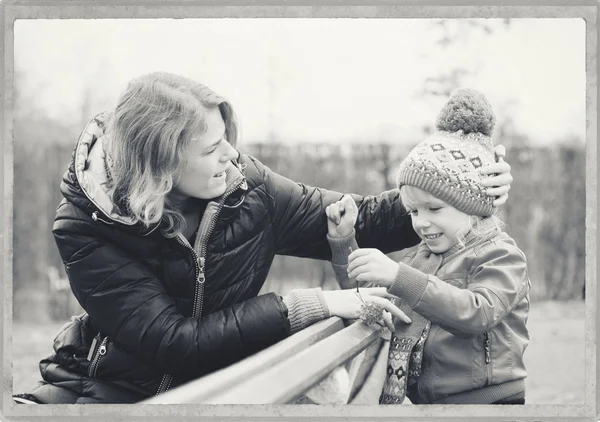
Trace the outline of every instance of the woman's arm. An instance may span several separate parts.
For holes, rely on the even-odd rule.
[[[342,198],[342,193],[308,186],[291,180],[272,171],[250,156],[242,156],[242,160],[249,166],[255,166],[261,174],[265,190],[271,205],[271,217],[274,230],[274,240],[278,254],[321,259],[331,259],[331,252],[326,239],[327,229],[326,207]],[[388,252],[399,250],[415,245],[419,240],[412,227],[410,216],[403,210],[398,190],[391,190],[376,196],[365,197],[352,195],[358,206],[358,217],[356,227],[356,236],[358,244],[362,247],[377,247]]]
[[[154,273],[133,256],[96,233],[90,223],[89,217],[72,205],[62,205],[71,208],[67,214],[75,216],[67,221],[57,217],[53,231],[58,248],[65,264],[74,295],[89,315],[94,326],[126,351],[169,374],[196,377],[228,365],[288,337],[290,330],[286,309],[280,297],[272,293],[247,300],[231,307],[197,318],[183,316]]]
[[[352,292],[322,292],[318,289],[293,290],[283,298],[272,293],[252,298],[227,308],[196,318],[183,316],[160,281],[150,269],[132,255],[95,231],[89,216],[71,204],[67,203],[60,206],[53,230],[53,234],[66,269],[74,295],[89,315],[94,327],[132,355],[166,373],[187,378],[195,378],[234,363],[287,337],[291,334],[332,315],[344,318],[357,318],[361,306]],[[402,317],[402,313],[387,300],[390,296],[383,288],[365,291],[365,300],[377,301],[386,309]]]
[[[271,201],[271,216],[274,227],[275,241],[278,254],[321,259],[331,259],[331,252],[326,240],[327,222],[325,215],[326,207],[340,200],[343,196],[341,193],[297,183],[272,171],[253,157],[241,154],[241,160],[249,166],[254,166],[261,175],[266,193]],[[420,240],[414,231],[410,216],[403,207],[397,188],[374,196],[351,195],[359,208],[355,227],[357,244],[362,248],[375,248],[387,253],[415,246]],[[494,204],[499,205],[505,202],[512,179],[508,163],[499,162],[482,169],[486,172],[492,170],[498,175],[484,179],[492,186],[500,186],[487,192],[491,195],[503,195]]]

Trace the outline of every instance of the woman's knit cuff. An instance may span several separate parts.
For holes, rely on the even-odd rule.
[[[391,286],[387,290],[388,292],[405,300],[411,308],[417,305],[424,293],[428,283],[428,276],[421,271],[411,267],[400,261],[398,271],[395,279]]]
[[[332,258],[331,263],[338,265],[346,265],[348,262],[349,249],[351,248],[352,250],[359,249],[355,237],[355,232],[353,228],[352,233],[346,237],[340,238],[334,238],[327,235],[327,239],[329,243],[332,253]]]
[[[290,291],[287,295],[283,297],[283,301],[288,309],[288,319],[290,323],[290,327],[291,335],[319,321],[331,317],[320,287],[314,289],[298,289]]]

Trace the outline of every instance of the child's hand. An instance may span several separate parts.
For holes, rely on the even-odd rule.
[[[339,201],[326,207],[326,213],[328,220],[328,233],[331,238],[343,238],[352,234],[358,215],[358,209],[353,199],[350,195],[344,195],[344,197]]]
[[[513,180],[511,173],[511,166],[503,160],[505,153],[505,149],[503,145],[499,145],[494,148],[495,155],[497,158],[497,162],[483,167],[482,166],[481,173],[485,175],[492,175],[488,178],[484,178],[481,182],[483,186],[490,188],[485,191],[488,196],[496,196],[497,198],[493,201],[493,205],[497,207],[504,204],[508,198],[508,192],[511,187],[510,185]]]
[[[365,248],[353,251],[348,258],[348,277],[352,279],[356,278],[357,281],[373,283],[387,288],[393,284],[399,269],[399,264],[394,261],[377,249]]]

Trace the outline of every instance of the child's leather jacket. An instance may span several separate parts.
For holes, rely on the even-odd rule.
[[[526,258],[513,239],[504,232],[498,231],[484,238],[468,242],[466,248],[455,247],[445,253],[440,267],[435,275],[428,275],[407,265],[419,250],[428,247],[423,243],[402,259],[396,280],[387,291],[401,298],[417,312],[432,322],[429,334],[425,343],[420,378],[408,388],[407,395],[413,403],[459,403],[488,404],[505,398],[524,397],[526,371],[522,356],[530,340],[526,324],[528,315],[530,282],[528,275]],[[350,287],[346,272],[348,247],[356,248],[354,239],[350,236],[342,239],[329,239],[333,254],[332,264],[339,282],[345,289]]]
[[[523,359],[523,354],[529,342],[529,335],[526,326],[529,308],[530,281],[528,276],[526,258],[513,239],[503,231],[489,239],[479,242],[456,253],[446,254],[441,266],[435,275],[427,275],[402,265],[399,273],[405,270],[402,278],[411,282],[410,289],[400,289],[397,282],[388,291],[402,298],[417,312],[432,322],[431,328],[424,347],[421,375],[408,391],[408,396],[413,403],[489,403],[517,395],[524,396],[526,371]],[[406,256],[403,261],[410,261],[411,256]]]

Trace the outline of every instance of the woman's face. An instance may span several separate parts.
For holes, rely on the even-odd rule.
[[[226,179],[225,170],[231,165],[230,161],[238,157],[238,153],[225,138],[225,124],[218,108],[213,108],[206,111],[206,132],[201,136],[193,136],[189,143],[185,154],[186,160],[179,181],[172,191],[172,198],[175,202],[184,201],[189,198],[210,199],[218,197],[226,191]]]

